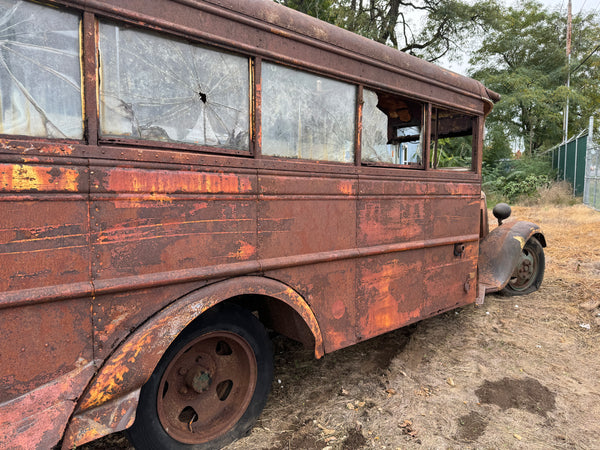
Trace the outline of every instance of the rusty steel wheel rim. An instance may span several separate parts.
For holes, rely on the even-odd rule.
[[[253,349],[247,341],[237,334],[227,331],[214,331],[200,336],[181,349],[171,361],[162,376],[157,395],[157,410],[160,422],[167,433],[174,439],[182,443],[197,444],[213,440],[224,434],[236,424],[245,412],[255,391],[257,376],[257,364]]]
[[[539,268],[539,259],[537,254],[526,248],[522,252],[519,262],[513,273],[510,281],[510,285],[513,290],[520,291],[526,290],[535,282]]]

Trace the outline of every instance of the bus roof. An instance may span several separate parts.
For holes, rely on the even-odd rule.
[[[433,64],[268,0],[154,0],[150,2],[135,0],[62,0],[67,4],[72,4],[114,19],[127,21],[134,25],[146,25],[157,30],[164,29],[181,36],[258,56],[264,59],[310,70],[364,85],[368,88],[392,91],[419,100],[484,115],[490,112],[499,95],[483,86],[480,82],[439,67]]]
[[[394,67],[402,71],[406,76],[419,78],[425,77],[432,82],[436,82],[448,88],[453,88],[480,96],[491,107],[491,102],[498,102],[500,95],[486,88],[479,82],[473,79],[440,67],[434,64],[351,32],[274,2],[270,0],[207,0],[208,2],[243,14],[265,23],[272,27],[273,34],[284,30],[290,33],[288,38],[302,37],[328,44],[344,53],[351,52],[357,59],[375,61]]]

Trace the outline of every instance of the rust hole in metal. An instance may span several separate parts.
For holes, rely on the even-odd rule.
[[[228,397],[232,390],[233,385],[233,381],[231,380],[225,380],[218,384],[216,390],[218,398],[222,401],[225,401]]]
[[[191,407],[190,406],[186,406],[180,413],[178,417],[178,420],[183,423],[189,424],[190,423],[196,422],[198,419],[198,415],[195,410]]]
[[[215,350],[217,354],[222,356],[226,355],[230,355],[232,354],[232,350],[228,343],[225,343],[227,342],[221,340],[217,343],[216,350]]]

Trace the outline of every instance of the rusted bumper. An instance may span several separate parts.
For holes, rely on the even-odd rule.
[[[480,241],[479,254],[479,263],[478,268],[480,289],[484,290],[486,294],[499,291],[506,286],[520,257],[521,252],[526,242],[532,237],[536,237],[545,248],[547,243],[539,226],[533,223],[525,221],[517,221],[515,222],[507,222],[490,232],[485,238]]]

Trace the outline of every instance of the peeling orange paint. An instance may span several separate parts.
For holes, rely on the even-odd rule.
[[[57,154],[63,156],[69,156],[74,152],[74,147],[70,145],[45,145],[39,149],[40,153]]]
[[[105,188],[110,191],[116,191],[122,193],[130,192],[137,193],[152,193],[155,197],[159,194],[190,193],[229,194],[245,193],[252,191],[252,185],[250,177],[245,175],[200,172],[168,171],[164,170],[150,171],[135,169],[127,169],[119,168],[110,171],[107,178],[108,182]]]
[[[20,164],[0,164],[0,192],[31,191],[57,191],[78,192],[78,184],[79,172],[74,169],[32,165]]]
[[[253,256],[256,251],[256,247],[244,241],[238,241],[239,247],[237,251],[229,253],[228,257],[233,258],[240,260],[244,260],[249,258]]]
[[[98,406],[113,398],[115,392],[120,392],[120,385],[123,384],[124,378],[132,366],[125,363],[135,363],[136,359],[146,345],[149,345],[152,340],[152,332],[150,330],[138,340],[126,342],[122,350],[117,357],[111,360],[98,375],[97,379],[86,398],[86,400],[80,405],[80,409],[86,409]]]
[[[353,183],[350,181],[340,181],[338,184],[338,189],[340,193],[347,195],[351,195],[353,192]]]

